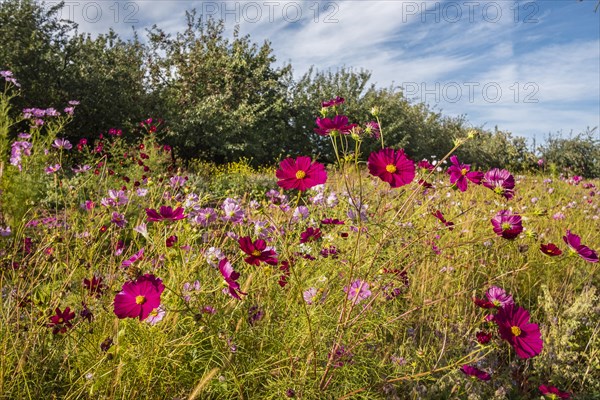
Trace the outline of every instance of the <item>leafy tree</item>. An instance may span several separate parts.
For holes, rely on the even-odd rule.
[[[594,137],[594,131],[598,128],[593,128],[569,138],[564,138],[559,135],[549,135],[544,145],[540,146],[538,150],[541,154],[544,160],[549,164],[553,164],[563,171],[567,171],[571,174],[581,175],[588,178],[596,178],[600,177],[600,141]]]
[[[17,99],[16,108],[33,107],[54,107],[58,109],[73,99],[82,102],[69,129],[70,134],[82,134],[95,133],[137,121],[143,117],[147,95],[144,86],[144,48],[136,37],[130,41],[122,41],[113,31],[93,38],[89,35],[78,34],[76,23],[59,19],[62,2],[45,10],[44,5],[31,0],[6,0],[0,4],[0,69],[11,70],[22,85],[22,97]]]
[[[289,116],[286,92],[291,69],[288,65],[281,68],[272,67],[275,59],[268,41],[261,46],[250,42],[249,36],[241,36],[237,27],[234,32],[232,41],[224,38],[224,23],[211,20],[204,21],[192,11],[187,13],[187,26],[185,31],[172,37],[155,26],[149,32],[151,47],[149,68],[151,85],[156,96],[162,103],[157,106],[162,112],[170,126],[168,140],[176,145],[184,158],[196,157],[221,163],[236,160],[243,156],[252,157],[255,163],[271,162],[281,153],[287,152],[297,139],[289,131]]]

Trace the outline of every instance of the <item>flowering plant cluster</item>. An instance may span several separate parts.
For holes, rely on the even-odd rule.
[[[481,398],[568,398],[600,391],[600,382],[581,368],[579,375],[561,376],[560,341],[547,334],[562,311],[549,312],[539,301],[542,286],[555,292],[568,312],[581,309],[574,293],[589,293],[590,304],[596,302],[598,236],[594,234],[600,215],[595,181],[546,180],[536,177],[519,176],[499,167],[484,171],[461,161],[455,152],[468,138],[459,138],[449,154],[414,161],[409,149],[387,144],[379,110],[373,110],[373,121],[355,122],[344,113],[345,99],[337,97],[324,101],[310,136],[333,147],[337,162],[327,166],[311,155],[295,154],[283,157],[276,167],[261,172],[269,187],[257,196],[247,193],[241,196],[207,190],[210,176],[174,165],[171,149],[156,138],[164,122],[149,118],[137,125],[141,139],[131,146],[126,143],[130,130],[115,127],[94,138],[68,139],[58,131],[49,140],[36,133],[76,111],[74,102],[70,111],[26,109],[31,131],[15,135],[2,187],[17,187],[31,172],[44,179],[43,197],[30,196],[19,202],[23,212],[18,217],[8,212],[8,197],[0,197],[0,281],[1,285],[0,342],[4,351],[0,388],[14,398],[31,389],[31,397],[46,398],[52,390],[63,396],[231,398],[351,398],[403,398],[403,392],[417,398],[466,398],[474,393]],[[568,329],[581,346],[568,364],[593,366],[597,321],[592,314]],[[28,376],[38,376],[41,382],[33,384]]]

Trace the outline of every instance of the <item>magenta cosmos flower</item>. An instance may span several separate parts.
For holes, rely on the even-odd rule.
[[[165,287],[160,279],[151,274],[147,274],[139,277],[136,281],[126,282],[123,286],[121,291],[115,296],[114,303],[114,312],[119,319],[130,318],[139,318],[140,321],[146,319],[154,309],[160,306],[161,301],[160,297]]]
[[[530,358],[540,354],[543,348],[543,342],[538,324],[529,323],[530,315],[528,311],[513,304],[511,304],[497,310],[499,311],[495,314],[494,321],[498,326],[500,337],[512,345],[519,357],[524,358]]]
[[[348,117],[341,115],[336,115],[333,119],[327,118],[317,118],[316,123],[318,127],[313,131],[322,136],[327,136],[339,134],[349,134],[352,129],[357,125],[355,124],[348,124]]]
[[[470,165],[466,164],[459,163],[457,156],[454,155],[449,158],[452,164],[448,169],[447,172],[450,176],[450,183],[455,184],[458,189],[463,192],[467,190],[467,182],[468,180],[476,184],[480,184],[483,177],[483,173],[475,171],[470,171]]]
[[[512,176],[508,170],[495,168],[485,173],[483,177],[482,185],[492,190],[496,193],[505,197],[507,200],[513,198],[514,194],[515,181],[513,175]]]
[[[397,188],[409,184],[415,178],[415,166],[412,160],[408,159],[405,155],[403,149],[395,150],[390,148],[386,148],[376,152],[371,153],[368,159],[368,168],[371,175],[379,177],[382,180],[390,184],[391,188]]]
[[[243,259],[249,264],[259,266],[261,261],[271,265],[277,265],[278,261],[276,257],[277,255],[275,251],[271,249],[267,249],[266,243],[263,239],[258,239],[253,242],[249,236],[246,236],[239,239],[238,242],[241,250],[250,256]]]
[[[463,365],[460,369],[462,372],[468,376],[476,378],[483,381],[489,381],[491,378],[490,374],[478,369],[478,368],[467,365]]]
[[[577,254],[582,258],[587,261],[594,263],[598,262],[599,260],[597,253],[593,250],[586,246],[581,244],[581,240],[578,235],[572,234],[570,230],[566,230],[566,235],[562,237],[564,241],[571,249],[572,253]]]
[[[248,294],[240,291],[240,286],[237,280],[240,276],[240,274],[234,270],[227,258],[224,258],[219,261],[219,270],[223,277],[225,285],[227,286],[227,290],[231,296],[239,300],[241,300],[240,294],[244,295]]]
[[[174,221],[183,219],[187,216],[184,213],[184,208],[180,207],[173,209],[169,206],[161,206],[158,212],[154,209],[146,208],[147,220],[148,222],[155,221],[153,222],[166,221]]]
[[[316,228],[308,227],[305,231],[301,233],[300,243],[304,243],[316,241],[322,238],[322,231],[318,228]]]
[[[553,386],[540,385],[538,389],[542,394],[543,396],[548,398],[551,399],[569,399],[571,398],[571,394],[567,392],[563,392],[561,391],[557,388]]]
[[[322,102],[322,107],[325,108],[326,108],[339,105],[344,103],[345,101],[345,99],[341,97],[337,96],[335,97],[337,98],[331,99],[332,100]]]
[[[280,162],[280,167],[276,172],[276,176],[280,180],[276,183],[285,190],[298,189],[296,190],[304,191],[320,184],[324,184],[327,179],[327,174],[324,165],[317,162],[312,162],[311,158],[306,156],[300,156],[296,159],[288,158]]]
[[[523,230],[522,221],[521,217],[517,214],[513,214],[508,210],[502,210],[497,213],[495,217],[491,219],[491,224],[492,222],[494,232],[498,235],[506,239],[513,239],[517,237]]]

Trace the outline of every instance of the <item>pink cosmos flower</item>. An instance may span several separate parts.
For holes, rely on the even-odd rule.
[[[512,345],[519,357],[524,358],[530,358],[540,354],[543,348],[543,342],[538,324],[529,323],[530,315],[528,311],[513,304],[511,304],[499,309],[493,320],[498,326],[500,337]]]
[[[322,136],[327,136],[331,135],[334,136],[337,134],[349,134],[352,129],[357,125],[355,124],[348,124],[348,117],[341,115],[336,115],[333,119],[327,118],[317,118],[316,123],[318,127],[313,130],[317,133]]]
[[[494,306],[498,308],[508,306],[506,305],[515,304],[511,295],[507,294],[505,290],[499,287],[495,286],[491,286],[486,293],[487,298]]]
[[[45,173],[48,174],[52,174],[60,170],[61,169],[61,165],[60,164],[56,164],[54,165],[50,165],[45,168]]]
[[[590,262],[595,263],[599,261],[599,257],[595,251],[586,246],[581,244],[581,240],[578,235],[572,234],[570,230],[566,230],[566,235],[562,237],[564,241],[570,248],[572,253],[578,254],[583,259]]]
[[[240,286],[237,280],[240,276],[240,274],[234,270],[227,258],[224,258],[219,261],[219,270],[223,277],[225,285],[228,287],[224,290],[227,290],[231,296],[239,300],[241,300],[240,294],[244,295],[248,294],[241,291]]]
[[[186,214],[185,216],[183,207],[179,207],[174,210],[169,206],[161,206],[159,211],[153,209],[147,208],[145,209],[147,216],[148,222],[155,221],[173,221],[180,220],[186,218]]]
[[[483,177],[482,185],[492,190],[496,193],[503,196],[508,200],[514,197],[514,193],[515,181],[513,175],[512,176],[508,170],[495,168],[485,173]]]
[[[123,261],[121,264],[121,267],[126,268],[130,267],[132,265],[139,260],[143,258],[144,250],[142,247],[139,251],[128,259]]]
[[[300,156],[296,159],[288,158],[280,162],[280,167],[276,172],[276,176],[280,180],[276,183],[284,189],[288,190],[295,189],[304,191],[317,185],[326,183],[327,175],[324,165],[317,162],[313,163],[310,157],[304,156]]]
[[[455,184],[458,189],[463,192],[467,190],[467,181],[471,181],[471,182],[476,184],[480,184],[483,177],[483,173],[475,171],[470,171],[470,165],[460,163],[456,155],[449,157],[452,164],[448,169],[447,172],[450,176],[450,183]]]
[[[467,365],[463,365],[460,369],[462,372],[468,376],[476,378],[483,381],[489,381],[492,377],[487,373],[483,371],[478,369],[478,368]]]
[[[395,150],[390,148],[386,148],[376,152],[371,153],[368,159],[368,168],[371,175],[376,176],[385,182],[389,183],[392,188],[397,188],[409,184],[415,178],[415,166],[413,162],[405,156],[403,149]]]
[[[123,286],[121,291],[115,296],[114,303],[114,312],[117,317],[121,319],[128,318],[139,318],[140,321],[145,320],[153,310],[159,307],[161,303],[161,295],[165,287],[160,279],[151,274],[146,274],[141,276],[135,281],[126,282]]]
[[[352,281],[350,286],[343,289],[347,294],[348,299],[352,301],[353,304],[357,304],[362,301],[370,297],[372,293],[369,289],[370,284],[359,279]]]
[[[163,319],[166,313],[162,306],[160,306],[153,310],[152,310],[148,316],[144,321],[145,322],[153,326],[155,325]]]
[[[542,394],[543,396],[548,398],[551,399],[569,399],[571,398],[571,394],[567,392],[563,392],[561,391],[557,388],[553,386],[540,385],[538,389]]]
[[[494,232],[499,236],[501,236],[506,239],[513,239],[517,237],[523,230],[522,221],[521,217],[517,214],[513,214],[508,210],[502,210],[497,213],[495,217],[491,219],[491,224],[492,222]]]
[[[551,256],[558,256],[562,254],[562,252],[556,245],[552,243],[547,243],[549,244],[541,244],[540,246],[540,250],[545,254]]]
[[[252,265],[259,266],[261,261],[271,265],[277,265],[278,261],[276,257],[277,255],[275,251],[271,249],[267,249],[266,243],[263,239],[258,239],[253,242],[249,236],[246,236],[239,239],[238,242],[241,250],[250,256],[244,259],[248,264]]]
[[[68,150],[72,149],[72,144],[66,139],[62,138],[58,138],[56,139],[55,139],[52,145],[52,147],[59,149],[63,149]]]

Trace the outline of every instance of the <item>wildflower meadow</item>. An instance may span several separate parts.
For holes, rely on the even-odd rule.
[[[516,175],[501,164],[487,170],[462,162],[458,150],[479,135],[475,129],[454,138],[454,146],[447,154],[433,154],[426,159],[411,159],[409,149],[390,146],[386,140],[386,108],[374,108],[368,121],[352,121],[345,113],[345,100],[339,96],[314,105],[316,119],[305,135],[330,141],[335,159],[327,163],[314,154],[287,154],[276,164],[256,169],[243,160],[219,166],[204,162],[179,163],[163,134],[167,124],[154,115],[129,128],[115,127],[95,136],[82,132],[78,141],[66,139],[65,130],[82,105],[75,99],[51,108],[14,108],[21,91],[18,75],[1,70],[0,85],[0,399],[600,399],[600,263],[600,209],[598,180],[544,169],[544,160],[530,172]]]

